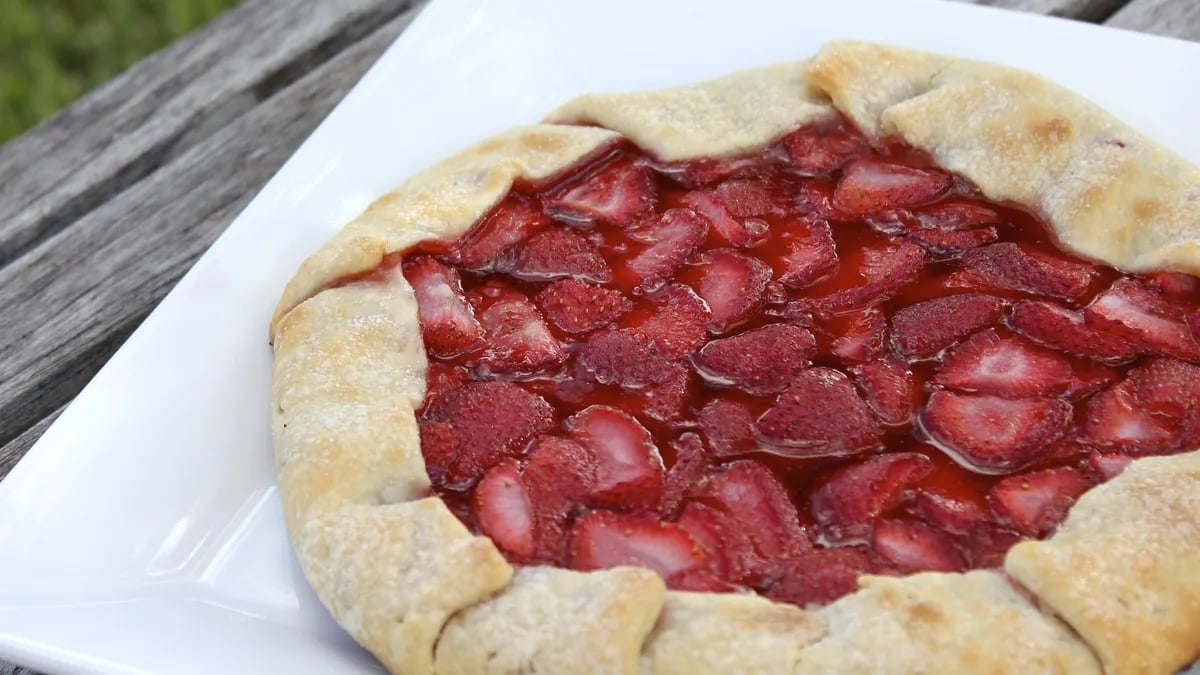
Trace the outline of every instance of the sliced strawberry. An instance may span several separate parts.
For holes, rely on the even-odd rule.
[[[540,436],[532,443],[523,473],[534,509],[538,514],[560,517],[582,508],[588,496],[597,489],[600,467],[595,453],[574,440],[555,436]]]
[[[656,306],[654,314],[637,328],[637,332],[665,354],[675,358],[685,357],[703,345],[707,339],[706,325],[710,324],[710,311],[698,295],[690,288],[681,284],[672,284],[655,297]]]
[[[688,431],[670,444],[676,459],[667,474],[665,481],[662,513],[670,515],[676,512],[691,489],[701,481],[711,468],[712,462],[705,449],[703,441],[697,434]]]
[[[690,269],[688,278],[699,297],[703,299],[711,311],[711,318],[708,324],[709,330],[719,333],[727,331],[743,321],[761,305],[766,285],[772,278],[772,268],[762,261],[730,249],[717,249],[701,254],[695,266]]]
[[[531,281],[543,281],[565,278],[569,278],[598,283],[609,282],[612,278],[612,271],[595,244],[564,227],[549,227],[534,235],[523,245],[518,247],[509,271],[510,275],[519,279]]]
[[[795,204],[800,213],[824,219],[839,218],[842,217],[833,206],[833,197],[836,185],[832,181],[820,179],[802,181],[797,188],[794,198]]]
[[[571,569],[586,571],[622,566],[637,566],[649,568],[665,579],[689,570],[704,568],[708,563],[707,556],[686,531],[674,523],[662,522],[641,516],[596,511],[578,518],[572,530],[570,542],[569,565]]]
[[[1200,416],[1200,366],[1195,365],[1167,357],[1161,357],[1149,361],[1136,367],[1129,372],[1129,381],[1133,387],[1137,402],[1155,412],[1179,419],[1189,416]]]
[[[491,381],[468,383],[442,394],[427,407],[421,420],[423,428],[435,423],[450,425],[453,432],[449,439],[451,460],[447,464],[444,481],[447,486],[455,487],[468,485],[501,460],[520,452],[527,440],[550,429],[555,423],[553,410],[548,402],[510,382]]]
[[[833,472],[809,497],[810,510],[825,538],[834,542],[864,541],[870,533],[872,521],[900,503],[915,484],[933,470],[933,464],[929,458],[919,453],[901,452],[873,456],[862,463],[852,464]]]
[[[711,341],[691,358],[696,370],[711,383],[738,388],[750,394],[772,394],[782,392],[796,375],[808,367],[810,359],[816,351],[816,342],[811,332],[803,328],[786,324],[771,324],[733,337]]]
[[[627,263],[629,270],[641,280],[638,288],[643,291],[654,290],[670,279],[675,272],[696,252],[705,239],[707,228],[705,221],[693,211],[685,209],[671,209],[660,215],[658,219],[629,231],[629,236],[637,241],[648,244],[646,248],[631,257]]]
[[[791,324],[810,328],[817,324],[816,311],[811,301],[804,299],[795,301],[786,302],[783,306],[772,306],[764,308],[762,312],[764,316],[782,320]],[[829,318],[825,316],[821,318]]]
[[[995,525],[984,525],[971,531],[967,538],[967,550],[972,568],[981,569],[997,569],[1003,567],[1005,555],[1010,548],[1022,539],[1020,535],[1008,528]]]
[[[1200,310],[1186,314],[1184,320],[1193,339],[1200,340]]]
[[[1188,274],[1176,272],[1157,272],[1150,275],[1148,282],[1152,287],[1159,289],[1169,296],[1180,296],[1185,298],[1189,296],[1200,292],[1200,278]]]
[[[707,186],[729,178],[755,175],[762,172],[772,159],[759,153],[754,154],[716,158],[707,157],[683,162],[678,162],[659,166],[658,170],[685,187],[690,188],[698,188]]]
[[[539,205],[531,199],[514,193],[494,207],[492,211],[460,237],[444,257],[448,262],[464,268],[481,271],[491,271],[501,259],[504,253],[549,223],[549,219],[541,210]]]
[[[1087,464],[1100,482],[1107,481],[1122,473],[1135,458],[1127,455],[1094,451],[1088,454]]]
[[[730,538],[725,529],[729,519],[722,511],[698,502],[685,503],[680,513],[677,524],[686,531],[702,550],[712,563],[710,567],[724,578],[728,573],[725,561],[726,556],[725,541]]]
[[[697,418],[702,432],[713,452],[718,457],[726,457],[744,454],[755,450],[758,445],[752,430],[754,418],[749,409],[744,405],[735,401],[715,398],[698,411]]]
[[[732,463],[723,471],[713,474],[697,488],[697,500],[721,513],[723,517],[718,529],[729,577],[733,582],[752,584],[777,575],[779,569],[800,554],[811,550],[812,544],[808,534],[799,523],[797,512],[782,483],[763,465],[751,460],[740,460]]]
[[[924,268],[927,259],[921,249],[909,242],[899,241],[886,244],[878,248],[866,248],[862,253],[864,264],[859,274],[880,292],[888,292],[896,290],[917,279]]]
[[[905,572],[936,571],[963,571],[967,563],[953,539],[946,534],[921,522],[900,520],[881,519],[875,523],[871,543],[872,549],[881,560]]]
[[[1162,453],[1178,447],[1183,429],[1178,420],[1155,413],[1152,408],[1139,402],[1134,383],[1127,381],[1095,395],[1088,401],[1085,412],[1086,418],[1080,437],[1086,442],[1104,447],[1110,447],[1141,455]]]
[[[1069,361],[1058,355],[1034,346],[1020,338],[1000,338],[992,328],[977,334],[950,350],[935,373],[934,382],[948,388],[963,391],[995,394],[1008,397],[1022,397],[1061,394],[1071,386],[1072,370]]]
[[[422,337],[428,350],[436,356],[448,358],[470,351],[483,345],[483,331],[463,293],[461,280],[456,270],[446,267],[430,257],[420,256],[405,261],[403,268],[405,276],[411,285],[418,305],[418,316]]]
[[[717,200],[731,216],[741,219],[770,215],[784,215],[788,210],[789,195],[765,181],[749,179],[737,179],[721,183],[712,193],[713,198]]]
[[[896,426],[909,423],[917,405],[918,391],[911,373],[903,363],[891,356],[864,363],[851,369],[860,388],[863,392],[867,402],[883,424],[890,426]]]
[[[873,359],[883,352],[886,338],[887,326],[886,316],[877,308],[871,307],[855,316],[845,330],[832,342],[831,351],[843,360],[852,363],[860,363]]]
[[[1072,412],[1070,404],[1059,399],[1041,398],[1008,399],[989,395],[958,394],[946,391],[936,391],[931,396],[920,418],[921,426],[933,442],[953,459],[974,470],[985,473],[1009,473],[1027,465],[1037,458],[1038,451],[1061,437],[1071,420]]]
[[[1127,362],[1143,352],[1142,348],[1118,337],[1099,332],[1086,325],[1082,314],[1050,302],[1026,300],[1014,303],[1008,322],[1012,329],[1045,346],[1073,355],[1087,357],[1103,363],[1116,364]]]
[[[653,175],[649,168],[629,159],[620,158],[609,163],[592,175],[585,177],[546,199],[546,207],[559,218],[572,222],[588,223],[598,221],[628,227],[636,224],[653,212],[656,200],[656,190]]]
[[[469,380],[469,373],[465,367],[454,365],[440,361],[430,360],[426,377],[426,392],[423,406],[427,406],[441,394],[457,387]]]
[[[487,332],[487,348],[475,365],[480,376],[495,373],[518,375],[528,375],[554,369],[565,361],[566,355],[535,306],[524,296],[509,292],[494,301],[480,314],[480,320]]]
[[[827,130],[802,129],[782,138],[783,146],[793,167],[803,174],[810,175],[818,175],[827,174],[840,168],[857,156],[869,149],[869,144],[865,138],[851,130],[843,128],[836,128]]]
[[[678,573],[667,580],[667,586],[673,590],[712,593],[731,593],[745,591],[743,587],[730,583],[711,571],[704,569],[692,569]]]
[[[959,200],[948,200],[914,211],[895,211],[870,220],[870,224],[877,229],[892,234],[899,234],[909,237],[927,250],[937,259],[950,259],[961,255],[968,250],[994,242],[999,236],[994,225],[1000,222],[999,214],[974,202]]]
[[[1052,442],[1039,451],[1037,462],[1042,463],[1056,463],[1063,464],[1070,463],[1083,457],[1090,451],[1090,447],[1083,441],[1078,438],[1078,434],[1069,431],[1056,441]]]
[[[803,555],[783,573],[779,580],[767,589],[766,595],[773,600],[790,603],[802,607],[827,604],[858,589],[858,576],[875,571],[867,547],[851,546],[813,550]]]
[[[852,308],[884,300],[893,296],[909,284],[917,280],[927,264],[925,253],[921,247],[909,241],[895,241],[880,247],[867,248],[862,253],[863,265],[858,274],[865,280],[863,284],[838,291],[823,297],[802,301],[802,306],[821,314],[837,314]]]
[[[958,294],[919,302],[900,309],[892,317],[892,341],[898,352],[905,357],[920,359],[932,357],[974,331],[999,320],[1004,304],[1003,300],[994,296],[979,294]]]
[[[1115,384],[1121,377],[1121,372],[1112,367],[1093,362],[1086,364],[1076,364],[1074,375],[1070,380],[1065,396],[1075,400],[1081,400],[1094,393]]]
[[[921,489],[916,492],[915,499],[916,513],[921,519],[930,524],[952,534],[964,535],[987,523],[988,516],[982,508],[974,502],[960,499]]]
[[[566,549],[570,519],[582,510],[587,498],[595,489],[597,468],[595,458],[592,453],[574,441],[560,437],[544,436],[534,440],[522,475],[525,488],[533,511],[535,534],[534,539],[538,560],[560,560]]]
[[[1111,288],[1100,295],[1085,309],[1084,316],[1088,325],[1100,331],[1145,349],[1157,351],[1191,361],[1200,361],[1200,346],[1184,321],[1184,311],[1175,307],[1157,290],[1128,279],[1118,279]]]
[[[791,385],[755,423],[755,431],[760,439],[776,448],[779,454],[794,457],[838,456],[857,453],[875,446],[881,439],[882,431],[872,412],[843,373],[827,368],[810,368],[797,375]]]
[[[672,362],[665,370],[663,376],[656,382],[645,389],[643,400],[643,411],[649,418],[664,422],[677,422],[686,415],[693,375],[687,366],[679,362]]]
[[[506,554],[521,559],[530,559],[534,553],[534,519],[528,493],[519,474],[515,460],[506,460],[489,470],[477,484],[472,499],[472,512],[483,534],[489,537]]]
[[[988,502],[999,521],[1009,524],[1024,536],[1041,537],[1050,532],[1063,520],[1078,497],[1091,487],[1091,483],[1079,470],[1069,467],[1060,467],[1032,472],[1003,479],[994,485],[987,496]]]
[[[550,284],[537,295],[537,300],[547,319],[563,331],[570,333],[580,333],[587,332],[611,323],[632,309],[633,303],[618,291],[586,283],[577,279],[563,279]]]
[[[922,227],[946,230],[954,230],[999,224],[1002,220],[1000,214],[994,210],[979,203],[967,200],[950,198],[933,205],[923,207],[913,212]]]
[[[794,227],[788,229],[786,237],[787,251],[782,258],[784,269],[779,279],[781,283],[790,288],[797,289],[809,286],[825,278],[834,272],[839,262],[835,243],[829,223],[822,219],[806,218],[801,223],[807,227],[807,234],[797,235]]]
[[[421,451],[425,462],[427,472],[434,484],[443,484],[447,471],[460,451],[460,441],[455,425],[447,422],[428,421],[422,418],[419,429]]]
[[[955,257],[978,247],[988,244],[997,240],[999,236],[997,231],[993,226],[954,230],[931,227],[918,227],[907,231],[906,235],[915,241],[939,259],[947,259]]]
[[[620,330],[609,332],[600,332],[589,338],[579,349],[575,362],[580,377],[594,380],[601,383],[642,390],[649,385],[661,383],[674,376],[679,363],[668,356],[645,336],[634,330]]]
[[[934,201],[950,188],[953,179],[948,175],[937,171],[919,169],[875,159],[856,159],[847,166],[834,194],[833,203],[836,208],[852,216],[865,217],[891,210],[916,206]]]
[[[564,425],[572,439],[591,452],[596,461],[596,476],[593,498],[595,504],[600,507],[657,510],[662,503],[664,471],[662,459],[650,433],[634,418],[614,407],[593,405],[567,419]]]
[[[726,208],[716,197],[709,193],[696,191],[684,195],[683,202],[706,219],[722,238],[731,245],[737,247],[748,247],[760,242],[768,233],[768,226],[763,221],[755,219],[741,220],[732,216]]]
[[[1097,269],[1092,265],[1059,258],[1053,258],[1041,253],[1028,250],[1012,242],[1003,242],[989,245],[966,252],[962,257],[962,267],[952,280],[956,284],[974,288],[1012,290],[1067,299],[1077,299],[1085,293],[1097,275]]]

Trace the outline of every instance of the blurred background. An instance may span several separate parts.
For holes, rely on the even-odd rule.
[[[92,88],[104,82],[153,51],[196,28],[235,4],[238,0],[0,0],[0,144],[46,118]]]

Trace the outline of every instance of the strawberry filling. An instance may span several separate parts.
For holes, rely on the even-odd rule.
[[[1136,457],[1185,451],[1200,445],[1200,280],[1177,272],[1134,276],[1062,251],[1036,216],[1011,206],[987,202],[966,181],[940,170],[926,157],[889,140],[875,147],[846,122],[836,121],[799,129],[758,154],[664,165],[627,144],[615,146],[542,184],[520,184],[462,237],[387,257],[381,268],[338,283],[377,283],[399,263],[413,288],[429,364],[427,397],[418,414],[422,446],[434,490],[472,530],[490,536],[511,562],[588,569],[637,564],[659,572],[673,589],[722,592],[749,589],[797,605],[825,603],[855,589],[857,575],[997,567],[1014,542],[1050,535],[1083,492],[1119,474]]]

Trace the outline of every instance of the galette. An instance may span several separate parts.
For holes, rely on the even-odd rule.
[[[308,580],[340,625],[395,673],[1174,673],[1200,655],[1200,169],[1057,84],[1012,68],[875,44],[837,41],[807,61],[766,66],[702,83],[651,92],[585,95],[552,112],[543,123],[510,130],[444,160],[379,199],[301,265],[273,316],[273,426],[279,487],[292,543]]]

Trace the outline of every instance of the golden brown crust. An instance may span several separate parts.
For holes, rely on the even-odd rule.
[[[593,124],[618,132],[661,160],[673,161],[704,157],[717,157],[749,152],[770,143],[801,125],[835,116],[835,111],[824,97],[806,83],[802,62],[770,65],[699,83],[660,90],[615,94],[588,94],[574,99],[550,114],[545,121],[554,123]]]
[[[635,674],[643,641],[661,611],[666,591],[662,579],[652,571],[640,568],[620,568],[584,573],[546,567],[520,569],[505,592],[456,616],[446,627],[437,648],[436,671],[443,675],[494,675],[524,673],[556,673]]]
[[[644,675],[687,675],[703,673],[741,673],[745,675],[763,675],[795,672],[803,648],[821,638],[826,632],[825,623],[815,614],[791,605],[775,603],[753,594],[726,594],[720,595],[671,591],[653,632],[648,636],[642,655],[640,673]]]
[[[454,239],[488,211],[510,189],[515,179],[540,180],[551,176],[619,137],[613,132],[599,128],[537,125],[516,128],[481,142],[408,179],[401,186],[379,199],[303,263],[287,286],[272,318],[271,336],[282,317],[301,302],[338,278],[375,268],[387,253],[404,250],[424,240]]]
[[[1065,245],[1081,254],[1134,272],[1161,268],[1200,274],[1200,169],[1139,133],[1080,95],[1032,74],[1007,67],[864,43],[838,42],[825,46],[805,71],[812,83],[830,96],[863,129],[878,136],[894,135],[932,154],[940,166],[969,178],[992,200],[1022,204],[1047,219]]]
[[[1101,672],[1095,657],[1063,623],[1038,611],[997,572],[978,570],[964,574],[924,573],[899,578],[868,576],[860,578],[861,590],[820,609],[818,613],[828,625],[828,636],[801,651],[796,673],[986,673],[1022,675],[1028,673],[1084,674]]]
[[[472,536],[439,498],[427,498],[429,484],[420,450],[414,411],[424,394],[425,355],[415,328],[415,300],[404,278],[397,270],[382,289],[354,285],[326,291],[301,304],[281,321],[275,343],[273,432],[281,500],[293,545],[309,582],[341,625],[395,672],[431,672],[434,642],[451,614],[482,601],[508,583],[513,571],[488,538]]]
[[[1173,673],[1200,656],[1200,451],[1182,455],[1141,459],[1132,463],[1120,476],[1082,496],[1056,534],[1046,541],[1021,543],[1010,550],[1005,562],[1006,570],[1065,620],[1094,648],[1109,673]]]
[[[991,572],[862,579],[863,589],[813,613],[756,597],[670,592],[663,601],[662,582],[642,569],[580,574],[557,570],[512,570],[488,538],[473,536],[429,490],[413,413],[424,394],[424,358],[411,289],[397,271],[385,284],[321,290],[340,277],[374,268],[386,255],[425,240],[457,237],[507,192],[516,178],[547,178],[624,135],[664,160],[737,154],[773,141],[797,126],[844,112],[872,135],[898,135],[977,183],[990,198],[1026,204],[1047,218],[1068,247],[1129,270],[1164,267],[1200,273],[1200,172],[1067,90],[1013,69],[862,43],[835,43],[809,63],[780,64],[685,87],[646,93],[584,96],[551,113],[550,121],[595,123],[611,129],[542,125],[518,129],[490,139],[414,177],[374,205],[306,261],[286,289],[270,326],[276,350],[274,431],[281,496],[294,546],[312,586],[340,623],[394,672],[590,672],[823,672],[1097,672],[1097,662],[1079,638]],[[1085,496],[1060,535],[1048,542],[1019,545],[1009,556],[1008,568],[1083,635],[1111,668],[1171,668],[1197,652],[1198,619],[1195,539],[1168,544],[1161,523],[1194,536],[1199,507],[1176,489],[1177,519],[1169,519],[1137,492],[1182,485],[1196,472],[1163,460],[1140,460],[1110,487]],[[1088,548],[1117,551],[1114,564],[1092,561],[1103,588],[1063,582]],[[1138,603],[1121,611],[1093,597],[1137,583]],[[1134,522],[1124,548],[1094,511]],[[1161,625],[1166,644],[1133,635]],[[1144,578],[1121,577],[1122,569],[1146,569]]]

